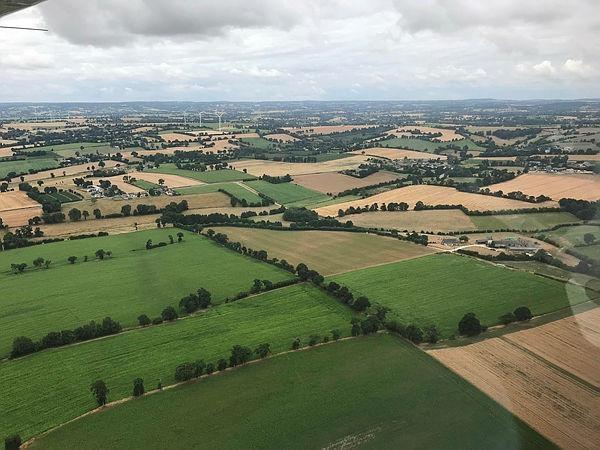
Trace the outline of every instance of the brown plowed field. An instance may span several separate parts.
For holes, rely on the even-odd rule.
[[[538,196],[545,195],[557,201],[563,198],[571,198],[587,200],[600,200],[600,175],[574,174],[566,174],[534,173],[530,172],[508,181],[494,185],[488,186],[491,191],[496,191],[501,190],[506,193],[516,191],[520,191],[528,195]]]
[[[336,216],[339,209],[346,209],[351,206],[356,207],[362,207],[376,203],[405,202],[412,208],[417,201],[421,201],[428,205],[446,204],[455,205],[461,204],[470,210],[493,211],[511,209],[522,209],[534,207],[544,207],[557,206],[555,202],[546,202],[536,204],[486,195],[462,192],[450,187],[427,185],[414,185],[391,190],[363,199],[322,207],[315,210],[321,215],[330,216]]]
[[[600,388],[598,384],[600,353],[599,343],[600,323],[600,307],[590,311],[546,325],[465,346],[429,351],[430,354],[504,406],[540,433],[553,441],[562,448],[577,449],[597,448],[600,437]]]
[[[389,172],[381,171],[363,178],[359,178],[346,175],[339,173],[322,173],[302,175],[296,175],[293,179],[295,183],[307,188],[324,193],[328,193],[336,195],[340,192],[350,189],[373,185],[398,179],[402,176]]]

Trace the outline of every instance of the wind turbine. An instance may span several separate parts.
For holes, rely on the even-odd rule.
[[[224,112],[218,112],[216,109],[215,111],[216,116],[217,114],[218,120],[218,131],[221,131],[221,121],[222,117],[224,114]]]

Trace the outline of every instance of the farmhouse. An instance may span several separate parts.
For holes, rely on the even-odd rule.
[[[506,249],[510,251],[521,253],[535,253],[539,248],[536,244],[525,239],[519,238],[505,238],[507,239],[489,240],[487,243],[488,247],[493,248],[502,248]]]
[[[460,243],[459,239],[454,237],[448,237],[450,238],[446,238],[442,239],[442,244],[448,246],[452,246],[459,245]]]

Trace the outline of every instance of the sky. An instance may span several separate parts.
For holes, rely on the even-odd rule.
[[[0,25],[49,28],[48,33],[0,29],[0,102],[23,101],[145,101],[400,100],[444,100],[478,98],[521,99],[546,98],[600,98],[600,1],[592,0],[148,0],[51,0],[0,19]]]

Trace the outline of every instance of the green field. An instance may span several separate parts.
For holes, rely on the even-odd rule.
[[[528,271],[560,279],[566,282],[569,281],[588,287],[590,289],[600,292],[600,279],[588,275],[571,272],[536,261],[507,261],[503,263],[507,266]]]
[[[579,255],[582,255],[586,257],[596,261],[600,261],[600,241],[598,244],[594,245],[573,248],[573,252]]]
[[[434,323],[445,338],[457,332],[457,324],[465,313],[474,312],[484,324],[490,326],[498,324],[500,316],[522,305],[528,306],[535,316],[589,300],[588,296],[598,299],[598,294],[590,291],[578,292],[568,296],[563,283],[523,272],[509,270],[465,256],[439,254],[365,269],[331,277],[336,282],[346,285],[358,295],[365,295],[374,301],[392,309],[392,314],[406,324],[412,322],[422,326]]]
[[[31,170],[38,171],[46,169],[53,169],[60,166],[59,162],[51,156],[46,156],[42,157],[28,157],[24,160],[2,161],[0,159],[0,178],[5,178],[9,173],[14,172],[18,174],[27,174]]]
[[[241,138],[240,141],[249,145],[254,148],[261,150],[269,150],[274,149],[280,146],[280,144],[273,142],[261,137],[256,137],[252,138]]]
[[[557,225],[577,223],[581,221],[571,214],[566,212],[549,212],[545,213],[529,213],[505,215],[474,216],[470,216],[471,220],[478,229],[483,230],[512,229],[527,231],[533,231],[551,228]]]
[[[292,206],[296,206],[298,207],[302,206],[308,209],[313,209],[321,207],[345,202],[355,200],[361,199],[362,197],[358,195],[349,195],[341,197],[333,198],[328,197],[328,199],[319,200],[317,199],[314,201],[300,201],[295,203],[291,203],[287,205],[288,207]]]
[[[291,183],[278,183],[276,184],[261,180],[248,181],[246,184],[256,190],[272,198],[277,202],[281,204],[285,204],[303,202],[313,202],[326,201],[330,199],[330,197],[319,192]]]
[[[0,252],[0,284],[2,288],[0,299],[0,356],[7,356],[15,336],[39,338],[51,331],[58,331],[110,316],[126,326],[135,325],[140,314],[157,317],[166,305],[177,305],[182,297],[203,287],[212,292],[214,303],[249,289],[255,278],[280,281],[292,278],[290,273],[223,248],[204,237],[185,232],[184,242],[150,250],[145,250],[146,240],[169,242],[168,235],[178,233],[177,228],[147,231],[56,243]],[[29,269],[23,274],[15,275],[10,271],[11,263],[27,262],[33,268],[32,262],[37,256],[53,261],[49,269]],[[113,257],[103,261],[95,261],[94,254],[98,248],[113,251]],[[69,264],[66,260],[71,254],[80,258],[75,265]],[[89,262],[82,262],[86,254],[89,258]]]
[[[166,164],[161,164],[158,168],[149,170],[150,172],[172,174],[194,179],[208,183],[213,183],[235,181],[252,180],[257,178],[251,175],[231,169],[215,170],[208,170],[204,172],[178,169],[174,164],[168,163]]]
[[[222,189],[226,192],[235,197],[241,200],[245,200],[249,203],[262,203],[262,198],[258,195],[250,190],[239,184],[233,183],[228,183],[220,187]]]
[[[585,234],[590,233],[595,236],[595,242],[600,242],[600,225],[579,225],[581,226],[563,227],[549,232],[543,233],[545,236],[560,244],[560,246],[569,248],[572,247],[585,244],[584,239]]]
[[[221,183],[212,183],[193,186],[178,188],[175,190],[180,194],[184,195],[193,194],[198,194],[211,193],[218,192],[219,189],[226,189],[231,186],[236,184],[234,182],[225,182]]]
[[[82,198],[70,192],[63,190],[64,191],[59,191],[55,193],[48,194],[44,193],[38,194],[42,197],[41,199],[41,203],[51,202],[68,203],[82,200]]]
[[[151,189],[154,189],[160,187],[159,185],[146,181],[147,180],[136,179],[135,181],[131,181],[131,184],[141,189],[148,191]]]
[[[82,155],[93,154],[106,154],[119,152],[119,149],[111,147],[109,143],[85,142],[77,142],[75,143],[51,145],[40,147],[36,147],[24,150],[40,150],[51,151],[64,158],[75,157],[77,152]],[[83,150],[80,148],[83,146]]]
[[[87,417],[67,425],[36,441],[32,448],[47,449],[93,449],[116,448],[143,449],[185,448],[253,448],[270,449],[343,448],[341,442],[361,443],[361,448],[461,449],[554,448],[552,444],[481,392],[422,352],[389,334],[349,340],[284,355],[206,378],[202,381],[141,398]]]
[[[465,146],[467,146],[469,150],[482,150],[484,149],[468,139],[464,139],[452,142],[433,142],[422,139],[402,137],[396,137],[377,142],[377,146],[409,149],[419,151],[432,152],[439,148],[445,148],[451,145],[460,147],[461,149]]]
[[[211,308],[194,317],[172,323],[136,330],[78,345],[48,350],[19,359],[0,363],[0,383],[3,387],[0,403],[0,435],[5,436],[14,431],[27,438],[94,408],[94,402],[89,390],[90,383],[99,378],[105,380],[110,390],[110,400],[116,400],[130,395],[132,379],[142,376],[148,388],[155,388],[160,379],[164,385],[172,384],[175,367],[182,362],[201,360],[215,363],[220,357],[228,357],[232,346],[238,344],[254,348],[261,343],[270,343],[272,352],[277,353],[290,349],[292,342],[297,336],[306,342],[311,334],[323,335],[337,328],[345,335],[349,335],[351,314],[348,308],[313,286],[302,284],[268,292],[264,294]],[[211,266],[231,269],[230,265],[211,262]],[[144,286],[141,280],[136,286]]]

